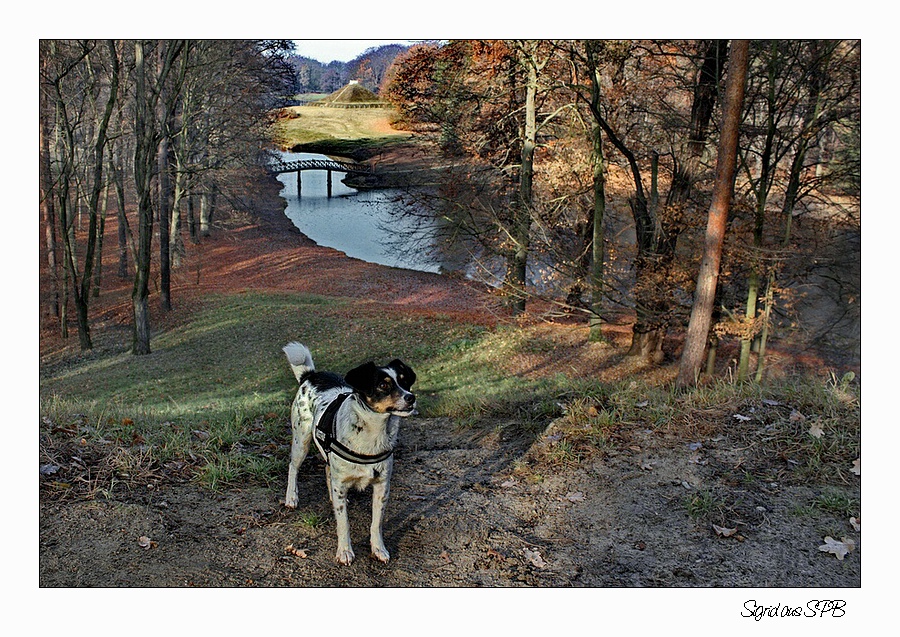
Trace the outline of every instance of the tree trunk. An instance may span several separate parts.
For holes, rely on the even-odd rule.
[[[42,112],[40,120],[40,146],[41,150],[40,163],[41,206],[44,219],[48,269],[50,274],[51,296],[51,314],[58,319],[60,314],[59,272],[57,262],[56,219],[53,197],[53,179],[51,171],[49,139],[50,135],[49,124],[46,113]]]
[[[167,134],[163,131],[158,151],[158,183],[159,235],[160,305],[165,311],[172,310],[171,295],[170,229],[171,209],[171,178],[169,168],[170,163],[169,150],[169,139]],[[164,121],[162,125],[166,129]]]
[[[601,128],[596,124],[592,127],[593,135],[592,163],[593,167],[593,213],[592,226],[593,230],[590,278],[591,282],[591,316],[589,320],[589,340],[597,342],[604,341],[602,330],[602,306],[603,296],[604,250],[603,221],[605,213],[605,169],[602,148]]]
[[[736,39],[732,45],[729,57],[722,130],[719,142],[716,173],[712,202],[709,211],[704,250],[689,325],[675,385],[682,388],[695,384],[702,365],[711,322],[728,214],[733,194],[738,141],[744,93],[747,78],[749,41]]]
[[[604,267],[604,250],[603,221],[605,214],[605,160],[603,151],[602,128],[595,117],[592,122],[591,133],[592,192],[593,196],[592,219],[590,225],[592,230],[590,272],[591,294],[591,315],[589,319],[589,341],[604,342],[602,330],[602,314]],[[595,57],[594,42],[586,42],[585,49],[591,83],[591,113],[599,113],[601,88],[600,74]]]
[[[152,167],[156,156],[157,143],[151,96],[147,86],[147,75],[143,41],[136,41],[135,46],[135,140],[134,176],[138,203],[138,243],[135,258],[135,275],[132,296],[133,316],[134,320],[132,350],[133,355],[145,355],[150,353],[150,332],[148,304],[152,237],[153,231],[153,212],[151,198]]]
[[[526,312],[527,263],[530,244],[531,221],[533,198],[534,155],[536,146],[536,134],[537,130],[536,117],[537,71],[534,60],[527,58],[524,62],[527,74],[526,85],[524,132],[522,142],[518,200],[514,208],[513,239],[514,243],[510,275],[511,291],[513,295],[511,304],[514,316]]]
[[[665,211],[660,215],[652,203],[650,207],[639,188],[631,205],[638,235],[638,256],[635,263],[636,276],[635,299],[637,319],[633,329],[632,345],[627,355],[657,364],[663,360],[662,347],[670,321],[671,301],[660,292],[667,288],[678,239],[684,227],[685,209],[689,202],[707,140],[709,127],[728,47],[727,40],[713,40],[708,43],[695,83],[690,123],[682,160],[675,162],[672,180],[664,205]],[[635,161],[629,159],[637,183],[639,179]]]

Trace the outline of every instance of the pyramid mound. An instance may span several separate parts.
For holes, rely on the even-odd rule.
[[[367,89],[353,80],[349,84],[320,100],[320,104],[339,105],[369,103],[379,103],[379,97]]]

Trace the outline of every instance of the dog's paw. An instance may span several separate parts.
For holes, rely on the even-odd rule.
[[[371,553],[372,558],[377,560],[383,563],[387,563],[390,559],[390,555],[386,548],[382,547],[373,547]]]
[[[336,556],[336,561],[341,564],[347,566],[351,564],[355,557],[352,549],[338,549]]]
[[[295,496],[287,496],[284,503],[286,507],[292,509],[296,509],[298,505],[298,496],[294,495]]]

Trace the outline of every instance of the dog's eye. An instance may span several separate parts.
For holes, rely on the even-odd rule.
[[[391,391],[392,387],[390,381],[386,380],[385,380],[380,383],[379,388],[380,390],[385,391]]]

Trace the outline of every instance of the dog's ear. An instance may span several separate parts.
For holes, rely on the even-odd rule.
[[[392,368],[396,372],[399,385],[408,391],[412,386],[416,379],[416,374],[411,368],[399,359],[395,359],[389,363],[388,367]]]
[[[345,376],[345,381],[357,391],[362,394],[366,395],[370,395],[374,394],[377,372],[378,368],[374,363],[370,361],[351,370]]]

